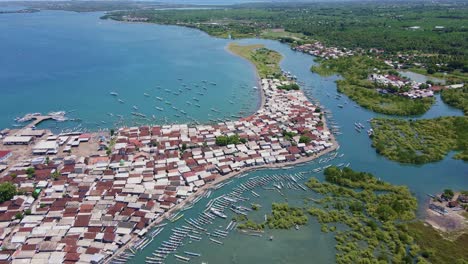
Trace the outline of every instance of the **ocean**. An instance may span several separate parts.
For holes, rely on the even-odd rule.
[[[252,66],[246,61],[225,51],[228,41],[209,37],[203,32],[171,26],[160,26],[144,24],[131,24],[99,19],[102,13],[79,13],[55,11],[46,11],[32,14],[0,14],[0,48],[3,52],[0,61],[0,90],[2,96],[0,127],[11,127],[14,118],[32,112],[66,111],[73,121],[62,123],[51,121],[43,123],[40,127],[56,130],[84,127],[91,130],[110,128],[121,125],[156,124],[173,122],[182,123],[195,121],[206,122],[254,113],[259,101],[255,88],[256,78]],[[131,112],[146,115],[146,120],[136,116]],[[223,108],[221,114],[214,111]],[[119,96],[111,96],[113,91]]]

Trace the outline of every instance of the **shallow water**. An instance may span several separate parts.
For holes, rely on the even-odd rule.
[[[79,14],[64,12],[43,12],[32,14],[0,15],[0,31],[9,33],[0,35],[0,46],[6,55],[0,61],[0,68],[9,70],[0,72],[0,87],[4,100],[1,108],[0,126],[8,126],[16,115],[27,112],[78,109],[70,115],[84,119],[83,126],[95,129],[101,120],[109,120],[108,112],[120,113],[130,120],[131,105],[138,105],[139,111],[151,115],[159,92],[164,98],[164,89],[178,90],[181,86],[179,79],[188,84],[206,79],[217,83],[206,96],[200,96],[200,109],[191,109],[191,115],[201,121],[208,121],[211,107],[219,108],[225,116],[239,112],[243,105],[247,105],[250,112],[255,111],[259,98],[252,88],[255,83],[255,74],[249,63],[225,51],[226,40],[214,39],[196,30],[176,27],[138,24],[129,24],[98,20],[99,14]],[[261,43],[283,54],[282,68],[293,73],[303,85],[304,91],[320,101],[322,105],[333,112],[334,118],[344,134],[337,137],[344,157],[336,160],[332,164],[351,162],[352,169],[372,172],[390,183],[407,185],[420,201],[419,215],[422,216],[426,193],[435,193],[445,188],[468,189],[468,169],[467,164],[449,157],[442,161],[419,166],[398,164],[376,154],[366,133],[357,133],[354,129],[354,122],[360,122],[368,127],[366,120],[380,115],[359,107],[343,95],[339,100],[335,99],[337,77],[322,77],[309,71],[310,66],[314,64],[312,56],[292,51],[287,45],[267,40],[250,39],[238,41],[242,43]],[[248,236],[235,232],[231,233],[222,246],[214,244],[205,238],[199,242],[188,243],[180,249],[202,253],[202,257],[190,263],[311,263],[333,263],[335,254],[333,234],[320,233],[320,226],[314,219],[310,219],[309,224],[298,231],[269,231],[261,238]],[[324,164],[309,163],[286,170],[263,170],[254,172],[213,193],[212,198],[228,192],[239,183],[251,177],[277,173],[294,173],[300,171],[309,171]],[[259,189],[255,190],[262,198],[251,197],[253,202],[262,204],[262,210],[251,214],[252,219],[260,221],[269,210],[271,203],[285,201],[278,193]],[[171,227],[185,225],[182,219],[170,225],[130,263],[142,263],[169,235]],[[424,115],[410,118],[430,118],[449,115],[462,115],[461,111],[446,105],[437,97],[437,103]],[[287,193],[288,203],[299,206],[304,206],[304,198],[313,196],[313,192],[291,191]],[[184,213],[186,218],[195,216],[203,210],[208,199],[203,199],[193,208]],[[181,108],[192,95],[185,94],[170,97],[173,104]],[[114,90],[127,101],[123,106],[108,94]],[[225,103],[233,93],[237,95],[235,104]],[[215,225],[225,227],[229,221],[217,219]],[[169,121],[186,121],[174,119],[173,112],[166,114]],[[47,122],[42,127],[56,127],[55,122]],[[321,174],[309,173],[306,175],[322,178]],[[142,94],[146,92],[151,93],[151,101]],[[154,88],[158,84],[164,88],[161,92]],[[171,257],[166,263],[179,262]],[[273,242],[266,239],[271,235],[275,236]],[[343,104],[345,108],[339,108],[337,104]],[[229,219],[233,213],[227,212]]]
[[[30,112],[45,112],[63,110],[70,112],[69,117],[84,120],[80,122],[57,123],[52,121],[43,123],[40,127],[46,128],[83,127],[94,129],[117,126],[118,115],[123,115],[124,121],[118,124],[130,125],[147,123],[188,122],[190,117],[203,122],[219,118],[231,118],[242,110],[246,116],[256,110],[258,100],[257,91],[252,88],[255,84],[255,75],[249,63],[225,51],[227,40],[211,38],[201,32],[178,27],[123,23],[98,19],[103,13],[80,13],[48,11],[30,14],[5,14],[0,16],[0,48],[3,52],[0,62],[0,89],[2,96],[0,127],[10,127],[15,117]],[[147,115],[148,120],[140,120],[130,113],[137,112]],[[222,113],[213,112],[211,108],[222,109]],[[119,97],[111,96],[109,92],[117,92]],[[119,103],[118,99],[124,100],[125,104]],[[165,109],[160,112],[156,107]]]

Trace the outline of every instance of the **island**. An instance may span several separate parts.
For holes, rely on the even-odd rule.
[[[465,115],[460,117],[441,117],[433,119],[409,120],[378,118],[372,120],[371,125],[373,129],[372,140],[372,145],[378,153],[392,160],[404,163],[411,163],[420,164],[442,160],[450,151],[456,151],[454,158],[461,159],[467,162],[468,158],[468,119]]]

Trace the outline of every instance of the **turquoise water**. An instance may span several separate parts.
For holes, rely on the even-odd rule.
[[[190,117],[206,122],[212,119],[230,117],[243,111],[245,115],[255,111],[259,99],[254,89],[255,75],[249,63],[225,51],[227,41],[208,37],[202,32],[176,27],[121,23],[99,19],[100,13],[76,13],[55,11],[30,14],[6,14],[0,16],[0,48],[3,52],[0,62],[0,86],[2,97],[0,127],[10,127],[14,118],[27,112],[70,111],[69,117],[83,120],[83,122],[69,122],[58,124],[47,122],[41,126],[46,128],[82,126],[91,129],[113,126],[119,119],[117,115],[124,115],[124,124],[131,125],[142,123],[188,122]],[[130,112],[144,113],[150,120],[137,120]],[[110,95],[111,90],[117,93],[124,104],[119,103],[117,98]],[[214,113],[210,108],[223,109],[223,115]],[[164,108],[163,112],[154,107]]]
[[[298,77],[298,81],[305,84],[303,89],[314,98],[319,100],[322,105],[333,112],[334,119],[341,127],[342,134],[337,137],[341,147],[339,151],[345,156],[331,163],[334,164],[350,162],[353,169],[371,172],[386,181],[400,185],[407,185],[420,202],[418,216],[423,217],[427,199],[426,194],[439,192],[445,188],[462,189],[468,188],[468,166],[461,161],[452,159],[448,157],[442,161],[424,165],[404,165],[390,161],[376,154],[366,133],[357,133],[354,129],[354,122],[360,122],[368,127],[367,119],[383,115],[374,113],[360,107],[345,97],[339,100],[335,100],[337,76],[324,78],[309,71],[314,62],[311,56],[292,51],[288,46],[274,41],[255,39],[238,41],[245,44],[262,43],[269,48],[280,52],[284,57],[281,65],[284,70],[290,71]],[[192,259],[191,263],[199,263],[203,261],[209,263],[312,263],[333,263],[335,254],[333,233],[324,234],[320,230],[320,224],[310,217],[308,225],[298,231],[268,230],[262,238],[248,236],[235,232],[231,233],[223,246],[216,245],[205,238],[199,242],[187,243],[178,251],[181,255],[184,250],[202,253],[202,258]],[[211,198],[230,192],[236,185],[250,177],[281,173],[293,173],[312,170],[325,165],[312,162],[286,170],[263,170],[250,173],[246,178],[238,179],[214,193]],[[257,199],[251,195],[246,195],[252,202],[262,204],[262,209],[258,212],[248,214],[254,220],[261,221],[264,214],[269,213],[271,202],[284,202],[285,198],[273,192],[258,188],[254,190],[262,197]],[[161,243],[169,237],[171,228],[187,224],[180,219],[177,223],[168,225],[165,230],[130,263],[142,263]],[[424,115],[410,118],[431,118],[450,115],[463,115],[462,111],[445,105],[437,95],[435,105]],[[303,199],[316,195],[311,192],[286,192],[287,203],[298,206],[306,206]],[[203,199],[193,208],[185,212],[184,218],[195,218],[204,208],[209,199]],[[225,227],[229,221],[217,219],[212,228]],[[306,175],[323,179],[323,174],[309,173]],[[167,263],[179,263],[175,258],[169,256]],[[270,234],[275,237],[274,241],[267,241]],[[345,108],[339,108],[337,104],[344,104]],[[228,218],[233,215],[229,211]]]
[[[247,62],[224,51],[227,41],[212,38],[196,30],[176,27],[136,24],[128,24],[98,20],[99,14],[79,14],[64,12],[42,12],[31,14],[0,15],[0,32],[0,46],[3,52],[0,67],[7,70],[0,71],[0,85],[3,101],[1,106],[0,127],[9,126],[14,117],[27,112],[77,109],[70,115],[83,119],[83,126],[96,129],[101,120],[112,123],[112,118],[106,113],[123,114],[129,123],[135,122],[130,118],[131,105],[137,105],[140,112],[150,115],[157,114],[157,123],[162,121],[161,114],[153,110],[156,103],[155,96],[166,97],[179,108],[189,110],[191,115],[202,122],[212,118],[210,108],[214,107],[221,110],[224,116],[235,114],[245,108],[252,113],[257,107],[258,97],[251,87],[255,84],[255,74]],[[354,129],[354,122],[360,122],[368,126],[366,120],[379,115],[358,107],[346,97],[335,100],[337,76],[324,78],[310,72],[309,67],[314,64],[313,57],[290,50],[288,46],[274,41],[251,39],[239,41],[243,43],[261,43],[283,54],[282,68],[296,75],[306,93],[319,100],[322,105],[333,112],[334,118],[344,134],[339,136],[340,152],[345,156],[332,163],[350,162],[353,169],[372,172],[387,181],[408,186],[421,203],[418,215],[422,216],[426,194],[438,192],[445,188],[468,189],[468,168],[465,163],[449,158],[439,162],[419,166],[403,165],[390,161],[376,154],[367,135],[357,133]],[[320,233],[320,226],[311,218],[309,224],[298,231],[268,231],[263,238],[247,236],[233,231],[221,246],[211,243],[205,237],[201,242],[188,243],[181,249],[202,253],[202,257],[191,263],[300,263],[333,263],[335,254],[333,234]],[[188,107],[184,101],[198,95],[188,91],[178,96],[165,94],[164,89],[176,91],[182,87],[182,83],[199,85],[202,80],[217,82],[216,86],[207,86],[209,93],[200,97],[200,109]],[[264,170],[254,172],[215,192],[211,198],[228,192],[239,183],[251,177],[277,173],[294,173],[300,171],[309,171],[323,164],[308,163],[291,169],[278,171]],[[275,192],[258,189],[261,198],[248,197],[263,206],[260,211],[250,214],[254,220],[261,220],[264,214],[269,212],[271,202],[279,202],[285,199]],[[170,228],[184,224],[183,219],[169,226],[131,262],[140,263],[158,247],[169,235]],[[437,96],[437,103],[425,114],[416,118],[430,118],[449,115],[462,115],[461,111],[446,105]],[[315,195],[311,192],[298,192],[288,191],[285,196],[291,204],[302,206],[305,198]],[[203,210],[208,199],[203,199],[193,208],[185,212],[185,217],[194,217]],[[126,104],[120,104],[110,95],[109,91],[116,91]],[[172,122],[183,122],[187,120],[175,118],[173,111],[164,115]],[[215,227],[228,225],[228,220],[216,220]],[[310,173],[306,175],[322,178],[320,174]],[[56,123],[46,123],[42,125],[55,127]],[[276,238],[272,242],[267,239],[271,234]],[[144,92],[152,94],[150,99],[144,96]],[[235,104],[226,103],[232,97]],[[172,257],[167,263],[177,263]],[[162,90],[155,89],[156,85],[162,85]],[[346,105],[342,110],[337,104]]]

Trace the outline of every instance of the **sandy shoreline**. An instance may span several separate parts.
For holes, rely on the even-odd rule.
[[[260,103],[257,107],[257,110],[251,115],[255,115],[259,110],[263,108],[266,101],[265,95],[263,90],[261,87],[261,79],[257,69],[256,68],[255,64],[253,63],[249,60],[235,53],[229,49],[229,45],[236,42],[231,42],[226,45],[224,49],[229,53],[246,61],[250,64],[253,69],[253,70],[255,73],[257,84],[257,89],[259,90],[260,100],[259,104]]]

